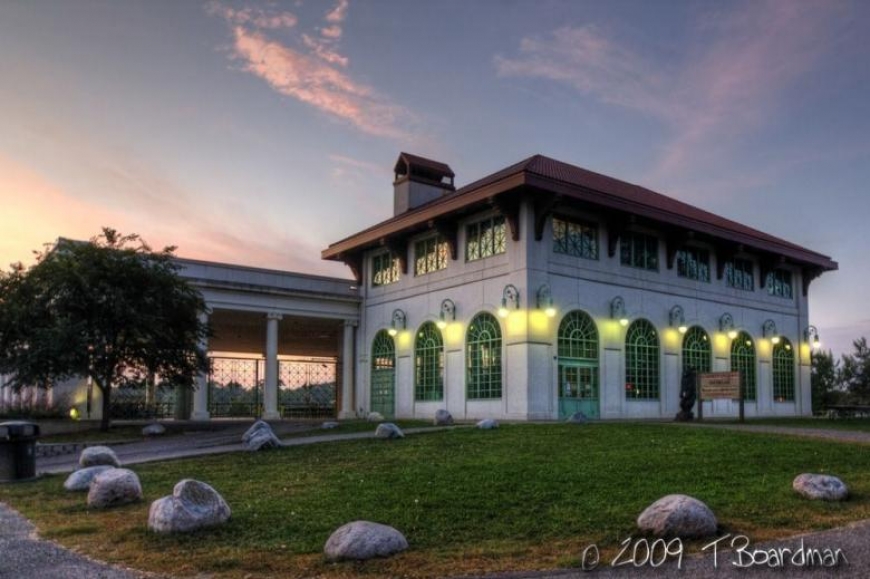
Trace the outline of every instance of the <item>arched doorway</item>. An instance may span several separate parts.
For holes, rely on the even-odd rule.
[[[378,412],[386,418],[394,418],[395,410],[395,345],[393,339],[386,331],[382,330],[376,334],[372,347],[370,406],[371,412]]]
[[[577,412],[581,412],[589,418],[600,418],[599,367],[599,346],[598,331],[591,317],[584,312],[577,310],[567,314],[560,324],[558,336],[558,408],[559,418],[566,418]]]

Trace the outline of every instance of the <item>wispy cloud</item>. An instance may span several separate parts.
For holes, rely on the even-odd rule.
[[[221,17],[229,22],[238,25],[249,25],[265,29],[272,29],[293,28],[298,22],[298,18],[293,14],[289,12],[248,7],[238,10],[215,1],[206,3],[206,10],[209,14]]]

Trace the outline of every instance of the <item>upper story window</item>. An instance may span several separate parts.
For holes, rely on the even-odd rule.
[[[726,262],[724,270],[727,286],[746,291],[754,291],[754,281],[753,264],[750,260],[742,259],[735,259],[732,261]]]
[[[371,280],[372,286],[379,286],[393,283],[399,281],[399,259],[391,252],[385,252],[372,257],[372,275]]]
[[[448,254],[448,243],[440,236],[428,238],[415,243],[414,250],[415,259],[414,266],[414,272],[415,276],[423,275],[447,268]]]
[[[598,228],[593,224],[570,221],[554,217],[552,221],[553,233],[553,251],[556,252],[583,258],[597,260],[599,255],[598,242]]]
[[[621,264],[638,268],[656,271],[658,270],[658,239],[654,236],[646,234],[629,232],[621,236],[620,241],[620,246]]]
[[[504,253],[506,249],[506,233],[504,216],[496,216],[467,225],[466,230],[466,261],[472,261]]]
[[[706,282],[710,282],[710,268],[709,251],[702,249],[686,247],[676,252],[677,276],[689,279]]]
[[[793,297],[792,280],[792,272],[781,269],[775,269],[767,274],[765,283],[768,293],[774,296],[791,299]]]

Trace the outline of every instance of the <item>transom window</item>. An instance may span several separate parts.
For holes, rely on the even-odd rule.
[[[740,332],[737,337],[733,339],[731,349],[731,371],[739,371],[741,376],[741,384],[744,394],[744,400],[756,400],[756,357],[754,345],[752,338],[745,332]]]
[[[620,237],[620,248],[621,264],[623,265],[650,270],[658,270],[658,239],[654,236],[646,234],[629,232]]]
[[[598,331],[591,317],[582,311],[573,311],[566,315],[559,326],[558,343],[558,357],[585,360],[598,360]]]
[[[552,221],[553,233],[553,252],[570,255],[581,258],[597,260],[599,252],[598,247],[598,229],[594,224],[577,222],[554,217]]]
[[[466,343],[467,387],[467,399],[491,399],[500,398],[502,394],[502,380],[501,357],[502,341],[499,323],[495,317],[487,313],[481,313],[471,320],[467,333]]]
[[[709,338],[706,332],[700,326],[692,326],[685,334],[683,340],[682,352],[683,356],[682,363],[684,372],[690,369],[694,370],[698,374],[711,372],[711,346]]]
[[[473,261],[506,252],[505,221],[504,216],[494,216],[494,217],[470,224],[466,228],[466,261]]]
[[[792,282],[792,272],[781,269],[775,269],[767,274],[765,284],[769,295],[790,299],[793,297]]]
[[[778,402],[795,401],[795,377],[794,373],[795,363],[795,358],[793,349],[791,344],[786,338],[781,338],[780,342],[774,346],[772,359],[773,367],[773,399]]]
[[[726,262],[724,270],[726,282],[727,286],[746,291],[754,291],[754,281],[753,264],[750,260],[740,259],[736,259],[732,261]]]
[[[372,286],[379,286],[393,283],[399,281],[399,261],[397,257],[390,252],[385,252],[372,257],[372,276],[371,280]]]
[[[432,237],[416,242],[414,247],[415,261],[415,276],[422,275],[440,270],[446,269],[448,260],[448,245],[446,240],[440,236]]]
[[[443,400],[444,351],[441,333],[433,322],[427,322],[422,325],[417,333],[415,347],[415,398],[420,401],[435,400]]]
[[[642,319],[634,322],[629,326],[626,337],[626,374],[625,394],[627,399],[659,399],[659,343],[656,330],[650,322]]]
[[[687,247],[677,251],[675,257],[677,268],[677,273],[679,277],[706,282],[710,281],[709,253],[707,250]]]

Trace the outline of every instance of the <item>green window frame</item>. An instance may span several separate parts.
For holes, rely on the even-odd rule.
[[[777,402],[787,402],[795,400],[795,357],[793,348],[790,342],[784,338],[780,338],[780,342],[774,345],[772,358],[773,390],[773,399]]]
[[[744,394],[744,400],[756,400],[756,354],[753,340],[749,334],[745,332],[740,332],[737,337],[732,340],[731,351],[731,371],[739,371],[741,376],[741,384]]]
[[[423,275],[448,268],[447,267],[448,257],[448,245],[446,240],[441,236],[435,236],[416,242],[414,248],[415,259],[414,264],[414,272],[415,276]]]
[[[598,227],[593,224],[554,217],[552,221],[553,237],[553,252],[586,259],[599,260]]]
[[[712,372],[712,349],[709,337],[705,330],[698,326],[691,326],[683,337],[682,354],[682,365],[684,373],[692,368],[697,374]]]
[[[659,266],[658,263],[659,258],[658,251],[658,238],[652,235],[640,233],[634,233],[630,232],[620,236],[620,259],[622,265],[653,271],[658,271]]]
[[[397,282],[399,279],[399,259],[391,252],[385,252],[372,256],[372,269],[371,282],[372,286],[382,286]]]
[[[489,313],[483,312],[474,317],[468,327],[466,339],[466,363],[467,371],[466,386],[468,399],[497,399],[502,397],[502,340],[500,326],[497,319]]]
[[[778,268],[769,272],[766,277],[765,285],[769,295],[789,299],[793,298],[792,272]]]
[[[386,330],[380,330],[376,335],[372,343],[370,392],[371,396],[370,403],[371,410],[381,412],[386,417],[390,417],[394,414],[395,402],[395,368],[396,364],[395,343],[393,339]]]
[[[658,399],[660,394],[660,347],[656,329],[648,320],[640,319],[632,323],[629,327],[626,334],[626,375],[625,393],[626,399],[644,400]]]
[[[567,314],[560,324],[558,334],[558,357],[563,358],[569,358],[577,360],[597,362],[599,355],[599,337],[597,328],[591,317],[583,311],[576,310]]]
[[[433,322],[425,322],[418,331],[415,342],[415,398],[419,401],[432,401],[443,400],[444,349],[442,336],[440,331]]]
[[[472,223],[466,226],[466,261],[473,261],[505,253],[506,249],[506,229],[504,216],[494,216],[489,218]]]
[[[675,257],[677,269],[677,275],[683,278],[710,283],[710,266],[709,251],[703,249],[686,247],[677,251]]]
[[[736,260],[726,262],[724,270],[726,285],[730,287],[745,291],[754,291],[754,265],[752,261],[744,259],[734,259]]]

